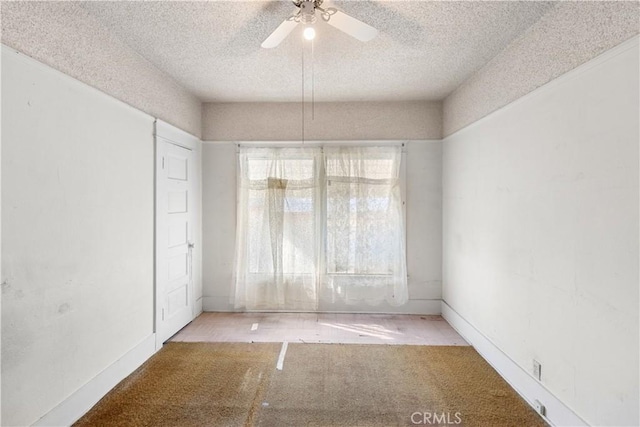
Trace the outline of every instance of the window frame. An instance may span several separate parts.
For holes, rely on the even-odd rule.
[[[319,148],[324,152],[323,147],[366,147],[397,146],[401,146],[401,160],[399,174],[402,210],[405,252],[408,250],[407,245],[407,148],[408,140],[382,140],[378,141],[366,140],[324,141],[316,140],[318,141],[306,141],[302,143],[298,141],[238,141],[236,147],[237,161],[239,161],[239,155],[240,147],[259,148]],[[321,264],[325,270],[323,274],[327,275],[356,277],[385,276],[387,275],[370,275],[339,273],[330,273],[326,270],[327,266],[326,261],[326,224],[323,224],[321,237],[322,241],[320,250]],[[322,196],[320,201],[321,209],[321,218],[326,222],[327,211],[326,210],[326,186],[323,187]],[[324,162],[320,162],[320,175],[326,179],[326,174]],[[236,198],[236,205],[239,206],[239,194],[237,191]]]

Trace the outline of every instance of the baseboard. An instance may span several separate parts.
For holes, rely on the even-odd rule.
[[[195,301],[195,314],[194,318],[201,314],[203,311],[203,298],[201,297]]]
[[[202,299],[202,306],[204,312],[232,312],[236,311],[233,306],[230,302],[229,297],[203,296]]]
[[[378,308],[374,306],[346,306],[335,309],[327,309],[320,306],[316,312],[323,313],[352,313],[375,314],[404,314],[441,315],[441,299],[426,300],[409,300],[405,305],[398,307],[382,306]],[[228,297],[213,297],[206,296],[202,298],[203,312],[245,312],[248,310],[237,310],[230,302]],[[272,312],[268,310],[257,310],[261,312]],[[274,310],[273,312],[283,312]]]
[[[444,301],[442,301],[442,317],[464,338],[473,346],[476,350],[510,385],[532,408],[536,399],[546,407],[546,415],[545,420],[553,426],[561,426],[565,427],[574,426],[588,426],[588,423],[583,420],[531,375],[502,351],[498,347],[454,310]]]
[[[108,392],[123,379],[129,375],[155,353],[155,334],[151,334],[119,359],[71,395],[57,406],[37,421],[33,426],[69,426],[75,422],[90,409]]]

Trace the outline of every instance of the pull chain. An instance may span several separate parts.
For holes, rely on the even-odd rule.
[[[302,80],[301,78],[302,84],[302,137],[301,139],[304,146],[305,134],[305,71],[305,65],[304,56],[305,44],[303,40],[302,45]]]
[[[304,144],[305,138],[305,70],[305,44],[303,40],[302,47],[302,74],[301,78],[302,84],[301,83],[302,95],[302,144]],[[311,39],[311,98],[312,116],[312,120],[315,120],[315,84],[314,61],[315,57],[314,50],[314,41],[315,40]]]
[[[311,70],[312,90],[312,120],[316,119],[315,118],[315,103],[314,72],[314,39],[312,39],[311,42],[311,50],[312,54],[311,63]]]

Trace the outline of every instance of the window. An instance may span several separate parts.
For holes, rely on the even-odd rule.
[[[398,306],[407,301],[406,268],[400,180],[401,149],[395,146],[378,147],[240,148],[238,187],[239,194],[235,305],[249,309],[272,309],[315,310],[319,300],[376,304],[385,301]]]

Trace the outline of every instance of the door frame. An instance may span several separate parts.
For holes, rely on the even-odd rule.
[[[192,308],[192,320],[202,312],[202,195],[202,173],[201,160],[202,142],[198,138],[156,118],[154,125],[154,285],[154,309],[153,328],[156,339],[156,351],[162,347],[163,341],[159,332],[159,326],[162,320],[162,301],[159,295],[158,270],[166,266],[159,258],[158,236],[160,224],[158,204],[158,195],[160,191],[166,191],[161,175],[162,165],[162,151],[159,144],[168,143],[191,150],[194,156],[194,204],[193,209],[194,215],[192,228],[193,232],[193,241],[195,245],[192,256],[192,272],[191,291],[190,295]]]

